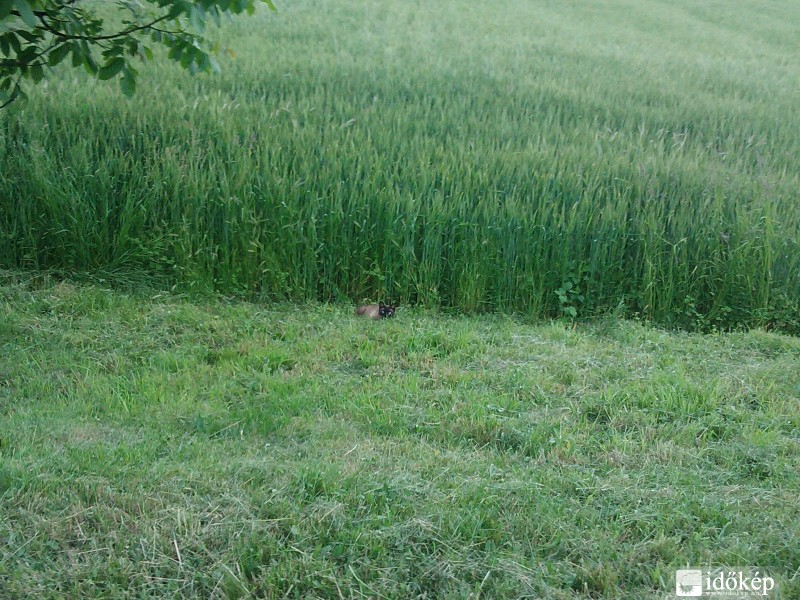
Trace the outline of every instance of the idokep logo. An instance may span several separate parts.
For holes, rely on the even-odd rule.
[[[747,567],[731,568],[689,569],[676,570],[675,587],[675,593],[677,597],[724,597],[729,599],[738,598],[757,598],[772,597],[776,586],[775,579],[765,574],[762,569]]]
[[[684,597],[698,597],[702,595],[702,570],[696,569],[689,569],[687,570],[677,570],[676,575],[676,595]]]

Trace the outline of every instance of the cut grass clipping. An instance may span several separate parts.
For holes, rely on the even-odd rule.
[[[558,324],[527,325],[504,317],[450,317],[402,308],[393,321],[358,320],[346,306],[264,306],[208,300],[195,303],[167,294],[135,294],[5,273],[0,284],[0,597],[5,598],[554,598],[656,598],[674,590],[674,570],[689,565],[755,565],[772,572],[783,598],[799,598],[800,518],[800,340],[762,331],[709,335],[667,333],[629,321],[603,321],[575,327]]]
[[[149,273],[180,287],[277,300],[358,300],[383,296],[408,304],[453,307],[465,313],[498,310],[540,317],[587,316],[615,309],[670,325],[707,330],[758,326],[800,333],[800,162],[799,61],[787,59],[800,44],[800,4],[794,0],[763,2],[636,1],[525,2],[298,0],[225,26],[216,34],[237,58],[224,60],[222,76],[193,78],[161,60],[142,69],[138,96],[126,101],[114,85],[96,84],[74,70],[59,70],[26,104],[0,114],[0,266]]]

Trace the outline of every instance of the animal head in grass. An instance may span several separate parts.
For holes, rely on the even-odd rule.
[[[356,315],[363,316],[373,319],[379,319],[393,317],[396,311],[397,305],[395,304],[387,304],[380,302],[377,304],[373,304],[361,306],[356,309]]]
[[[379,313],[381,318],[393,317],[395,314],[397,306],[396,304],[385,304],[379,301]]]

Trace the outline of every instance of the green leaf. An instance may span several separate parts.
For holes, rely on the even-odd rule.
[[[0,20],[6,19],[10,13],[14,5],[14,0],[0,0]]]
[[[181,56],[180,61],[181,66],[185,69],[189,68],[189,66],[195,62],[195,48],[187,44],[184,48]]]
[[[5,38],[7,38],[9,43],[15,54],[20,54],[21,50],[21,45],[19,40],[17,36],[14,32],[10,32],[6,34]]]
[[[138,54],[143,62],[149,61],[153,59],[153,53],[151,49],[147,46],[140,42],[138,46]]]
[[[80,44],[74,41],[71,45],[71,49],[72,53],[71,58],[72,66],[77,67],[84,63],[84,56]]]
[[[175,61],[179,61],[183,52],[183,46],[182,42],[176,41],[171,47],[168,53],[168,58]]]
[[[106,80],[110,79],[119,73],[125,66],[125,59],[119,56],[112,59],[112,60],[101,67],[98,72],[98,78],[102,80]]]
[[[84,53],[84,67],[87,72],[92,75],[96,75],[98,72],[98,68],[97,64],[90,54]]]
[[[49,53],[48,58],[48,65],[52,67],[60,63],[66,56],[70,52],[71,44],[63,43],[55,48]]]
[[[26,64],[31,63],[36,60],[38,52],[38,47],[34,45],[30,45],[22,48],[21,52],[18,53],[17,57],[17,61],[21,63]]]
[[[123,55],[125,50],[123,45],[118,41],[111,46],[105,49],[102,53],[103,57],[109,59],[112,57],[119,56]]]
[[[15,5],[24,23],[30,27],[35,28],[37,25],[37,20],[35,16],[28,0],[14,0]]]
[[[120,88],[122,93],[127,97],[133,96],[136,90],[136,81],[135,76],[130,70],[126,70],[125,74],[120,79]]]
[[[173,19],[177,18],[181,15],[186,13],[190,11],[192,6],[192,2],[182,1],[174,1],[170,3],[171,7],[167,14],[168,19]]]
[[[37,43],[42,36],[41,30],[34,31],[30,31],[22,29],[15,32],[26,41],[30,43]]]
[[[44,70],[41,65],[37,63],[30,66],[29,69],[29,73],[31,78],[35,83],[39,83],[44,77]]]
[[[200,71],[207,72],[210,68],[210,63],[209,56],[206,52],[198,50],[195,55],[195,61],[197,64],[197,69]]]

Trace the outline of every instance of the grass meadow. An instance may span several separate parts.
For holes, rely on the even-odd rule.
[[[383,297],[408,305],[452,307],[462,312],[502,311],[539,317],[588,316],[615,310],[668,325],[707,330],[757,326],[800,332],[799,65],[792,57],[799,41],[800,6],[796,2],[590,1],[299,1],[223,27],[216,35],[232,50],[219,77],[193,77],[160,60],[142,69],[139,94],[129,102],[113,85],[96,84],[72,69],[59,70],[28,104],[0,114],[0,264],[8,268],[104,271],[119,278],[145,272],[183,290],[210,290],[252,299],[338,302]]]
[[[800,339],[769,332],[714,334],[669,333],[631,321],[604,319],[575,326],[558,322],[531,324],[502,316],[448,316],[420,309],[402,309],[395,320],[364,321],[343,306],[273,304],[187,299],[164,293],[127,292],[4,273],[0,274],[0,598],[431,598],[654,599],[675,591],[674,570],[689,565],[755,565],[774,573],[782,599],[800,598],[800,410]]]
[[[608,0],[407,0],[294,0],[212,31],[227,46],[222,75],[193,77],[158,57],[142,70],[134,99],[71,69],[58,69],[22,103],[0,113],[0,600],[97,598],[326,599],[654,599],[675,592],[674,570],[691,566],[759,566],[778,579],[778,599],[800,599],[800,73],[800,2]],[[399,300],[397,318],[373,322],[353,316],[354,301]]]

